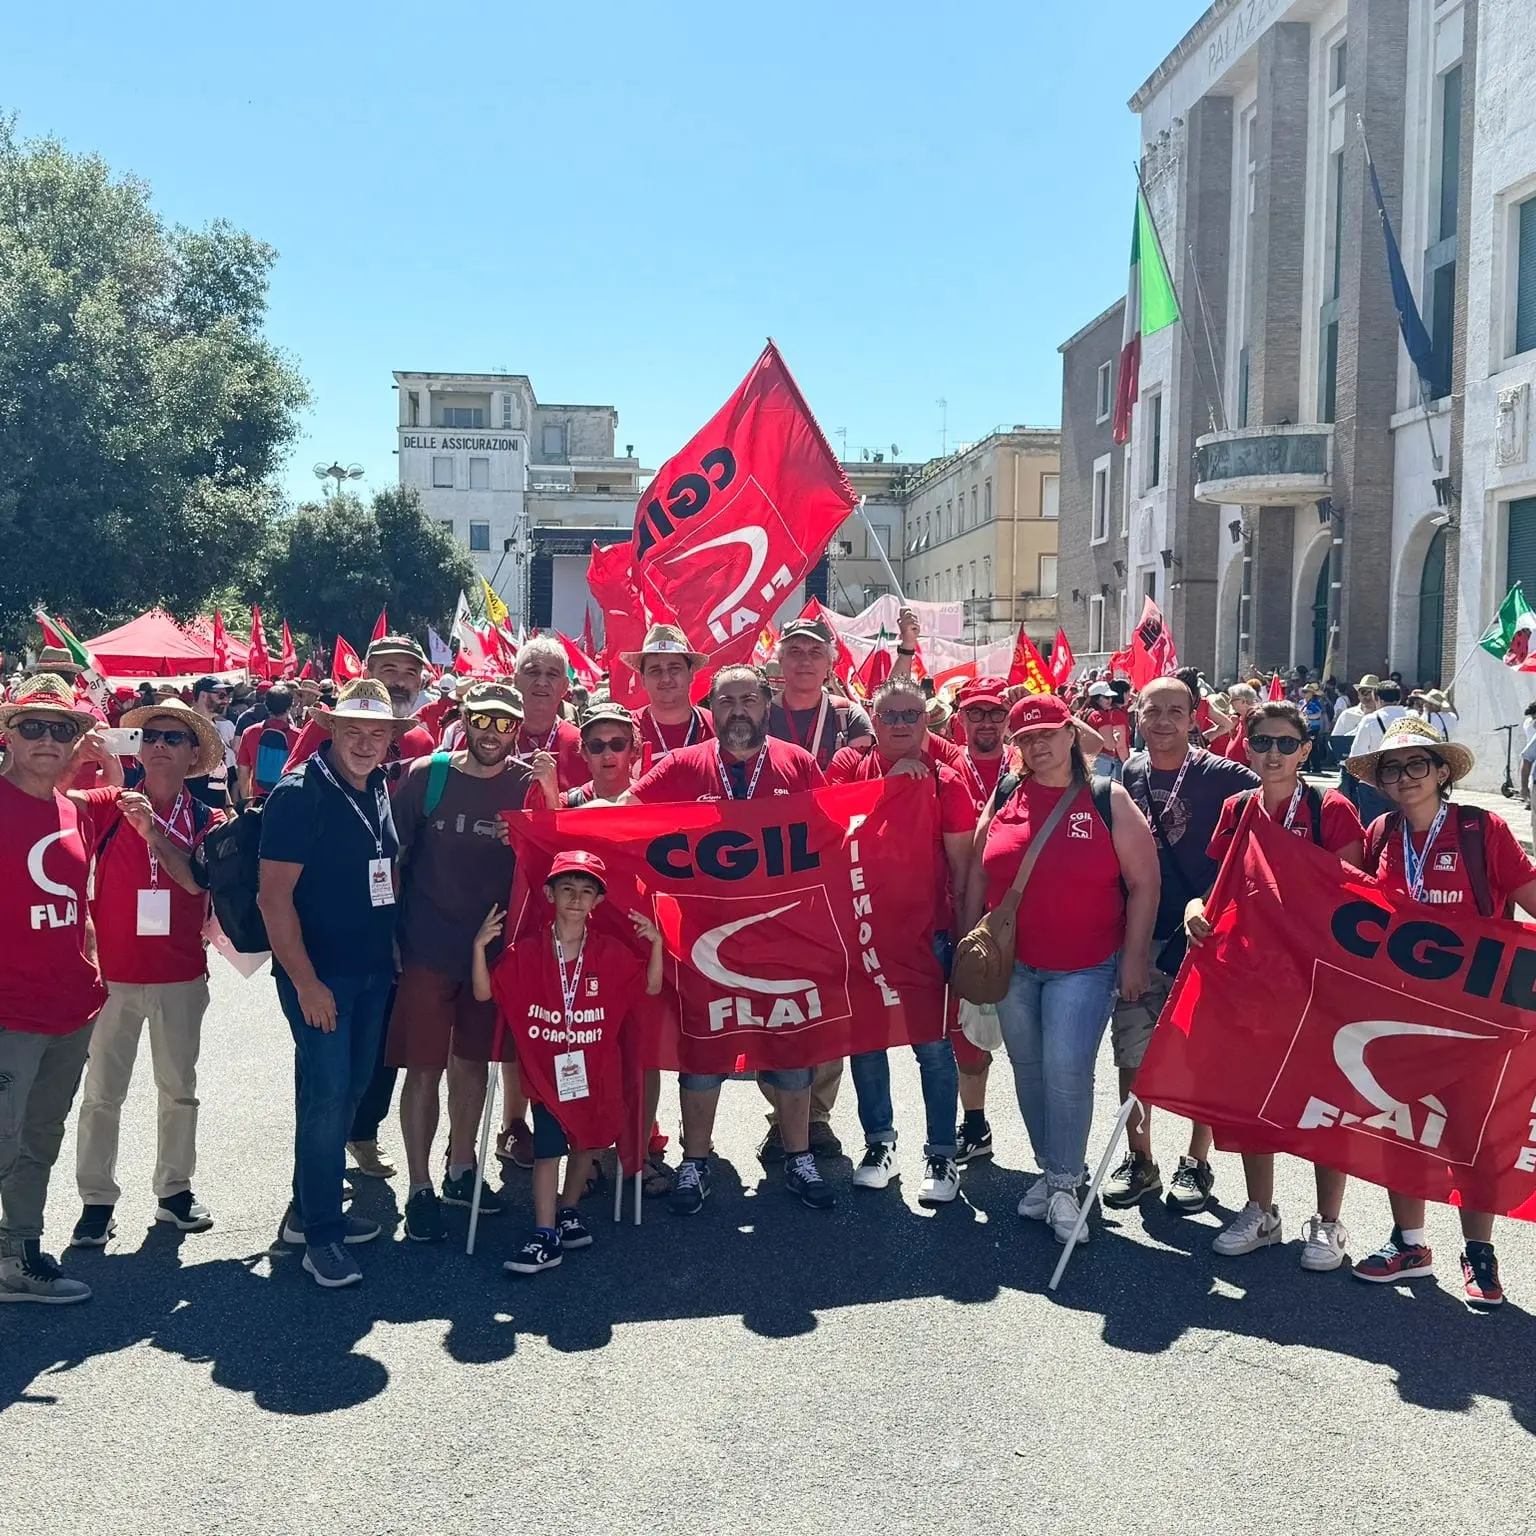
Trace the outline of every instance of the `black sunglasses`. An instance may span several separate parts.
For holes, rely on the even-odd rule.
[[[961,711],[968,722],[975,723],[1001,723],[1007,721],[1008,709],[995,707],[965,706]]]
[[[160,743],[172,748],[178,748],[196,740],[194,733],[181,729],[163,730],[145,727],[142,732],[142,741],[145,746]]]
[[[1255,734],[1248,737],[1248,744],[1252,750],[1262,754],[1276,749],[1284,756],[1291,756],[1308,743],[1293,737],[1282,737],[1266,734]]]
[[[16,723],[14,730],[22,739],[31,742],[40,741],[46,735],[58,744],[69,744],[82,734],[82,727],[73,720],[50,720],[24,719]]]
[[[598,755],[604,752],[620,754],[631,746],[631,741],[623,737],[601,738],[593,737],[584,739],[582,743],[583,750],[591,755]]]
[[[909,709],[889,709],[880,711],[878,715],[880,722],[888,726],[903,725],[916,725],[924,716],[924,710],[915,708]]]

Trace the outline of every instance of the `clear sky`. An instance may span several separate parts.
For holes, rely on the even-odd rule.
[[[1134,122],[1125,102],[1205,8],[1205,0],[783,0],[771,5],[601,1],[449,7],[312,0],[229,5],[12,6],[0,52],[0,111],[16,111],[23,136],[54,135],[148,181],[163,218],[193,226],[223,216],[277,247],[269,334],[298,360],[315,397],[284,480],[294,498],[315,493],[314,462],[360,461],[373,488],[395,479],[392,368],[523,372],[543,401],[615,405],[619,438],[654,469],[720,405],[772,334],[829,435],[914,459],[939,453],[944,398],[950,448],[1005,423],[1055,424],[1061,411],[1058,344],[1124,291],[1133,201]]]

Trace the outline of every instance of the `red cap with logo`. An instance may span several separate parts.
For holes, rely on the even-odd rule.
[[[1006,707],[1004,693],[1008,686],[1007,680],[999,676],[981,676],[964,684],[955,697],[955,708],[960,709],[976,705],[996,707]]]
[[[600,887],[606,889],[606,871],[603,861],[596,855],[586,850],[576,849],[558,853],[552,864],[545,884],[552,883],[559,875],[572,873],[588,876],[597,882]]]
[[[1057,729],[1073,723],[1073,718],[1065,700],[1055,694],[1030,695],[1014,705],[1009,713],[1008,730],[1010,734]]]

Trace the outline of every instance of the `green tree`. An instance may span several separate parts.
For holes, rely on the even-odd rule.
[[[199,232],[165,225],[152,210],[148,187],[133,178],[115,178],[100,157],[71,154],[54,140],[20,141],[10,119],[0,118],[0,636],[15,641],[37,603],[64,615],[81,636],[157,602],[186,618],[215,590],[248,577],[279,506],[271,475],[295,436],[308,391],[298,371],[262,334],[273,248],[219,220]]]
[[[392,487],[376,494],[368,508],[353,494],[339,491],[320,504],[307,504],[274,525],[260,590],[246,590],[261,604],[273,627],[285,616],[293,630],[330,647],[341,633],[361,652],[382,606],[387,607],[392,630],[424,637],[429,623],[444,632],[460,592],[474,584],[474,564],[449,533],[427,515],[417,491],[410,487]]]

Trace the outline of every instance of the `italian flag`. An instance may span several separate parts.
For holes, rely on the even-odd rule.
[[[56,617],[51,617],[39,608],[35,612],[35,617],[42,632],[45,645],[66,650],[74,663],[86,671],[100,673],[95,657],[73,633],[64,622]]]
[[[1481,647],[1513,670],[1536,670],[1536,657],[1533,653],[1533,636],[1536,632],[1536,617],[1524,596],[1520,585],[1516,584],[1506,595],[1493,622],[1480,640]]]
[[[1124,319],[1124,326],[1112,430],[1114,442],[1123,443],[1129,440],[1132,409],[1139,397],[1139,365],[1143,338],[1169,327],[1182,317],[1145,195],[1138,191]]]

